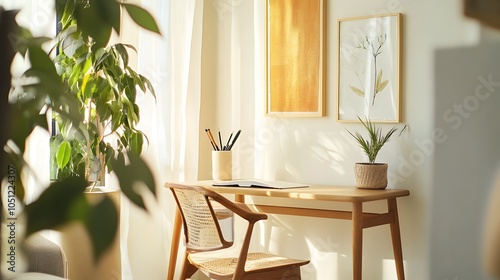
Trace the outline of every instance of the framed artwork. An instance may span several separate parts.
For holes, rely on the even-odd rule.
[[[266,98],[266,115],[282,117],[320,117],[325,115],[325,27],[325,0],[267,0],[266,17],[266,45],[267,91]]]
[[[358,116],[363,119],[368,118],[373,122],[390,122],[395,123],[400,122],[401,72],[401,14],[382,15],[342,19],[338,19],[338,63],[337,120],[346,122],[353,121],[358,121]]]

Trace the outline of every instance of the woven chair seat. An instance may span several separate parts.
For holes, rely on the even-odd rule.
[[[189,254],[188,260],[196,267],[208,273],[223,277],[225,276],[230,277],[235,271],[237,262],[237,258],[217,258],[207,257],[202,253],[197,254]],[[287,258],[271,254],[259,252],[252,253],[249,253],[247,259],[245,266],[245,271],[249,272],[291,265],[303,265],[308,263],[310,261],[299,260]]]

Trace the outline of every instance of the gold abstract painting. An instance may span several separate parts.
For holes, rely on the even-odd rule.
[[[319,117],[324,116],[324,6],[323,0],[268,0],[267,13],[267,114],[273,116],[288,116]]]

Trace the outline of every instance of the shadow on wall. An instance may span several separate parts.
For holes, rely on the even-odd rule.
[[[430,279],[486,279],[481,263],[482,231],[485,210],[495,173],[500,163],[500,126],[497,122],[500,118],[500,39],[500,32],[484,34],[478,46],[438,50],[435,55],[435,136],[434,169],[430,224]]]

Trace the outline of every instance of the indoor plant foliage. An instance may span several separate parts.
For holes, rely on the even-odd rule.
[[[55,3],[60,16],[61,28],[55,49],[60,51],[54,61],[41,45],[50,42],[50,38],[34,38],[30,31],[17,25],[13,16],[3,17],[14,12],[2,12],[2,30],[0,37],[3,53],[7,54],[0,73],[1,89],[0,95],[2,116],[6,124],[1,137],[2,155],[2,178],[6,177],[7,166],[16,170],[16,174],[30,172],[30,167],[23,158],[27,139],[35,127],[49,130],[48,119],[55,115],[64,134],[54,145],[58,147],[58,160],[61,167],[67,167],[71,163],[78,163],[74,173],[68,173],[50,184],[36,200],[19,208],[26,217],[26,236],[43,229],[54,229],[73,221],[80,221],[88,231],[93,244],[95,258],[99,257],[113,241],[117,228],[118,213],[112,199],[106,198],[96,204],[88,204],[83,195],[88,185],[79,157],[88,157],[89,164],[98,161],[111,167],[116,174],[122,193],[139,207],[146,208],[141,196],[132,186],[140,181],[155,195],[155,183],[149,168],[139,156],[144,136],[134,127],[139,119],[139,111],[135,101],[136,89],[153,92],[148,80],[128,68],[128,56],[125,45],[107,46],[112,30],[120,33],[120,20],[122,11],[126,11],[139,26],[159,34],[158,28],[150,13],[136,5],[121,3],[116,0],[59,0]],[[25,56],[31,66],[16,83],[11,83],[11,76],[7,70],[15,51]],[[20,204],[24,204],[23,176],[17,176],[15,193]],[[115,147],[102,140],[108,135],[116,135]],[[68,144],[75,156],[68,155]],[[7,89],[12,84],[18,84],[11,90]],[[79,148],[71,145],[78,142]]]
[[[367,157],[368,157],[369,163],[355,163],[355,171],[356,187],[360,188],[383,189],[387,187],[387,163],[376,163],[376,158],[379,152],[384,145],[384,144],[388,142],[393,134],[397,131],[397,128],[393,127],[385,134],[383,134],[381,127],[377,127],[368,117],[364,122],[358,115],[359,122],[360,121],[368,134],[368,137],[364,137],[358,132],[353,133],[348,131],[355,139]]]
[[[128,65],[129,57],[127,49],[135,50],[133,46],[118,43],[114,45],[101,47],[96,44],[92,37],[77,26],[76,16],[88,3],[84,1],[68,1],[63,11],[60,15],[60,30],[57,37],[58,42],[55,49],[57,54],[54,60],[57,71],[66,87],[67,93],[75,102],[77,108],[65,108],[66,112],[76,109],[84,118],[82,122],[84,126],[74,127],[72,122],[55,114],[58,125],[58,133],[54,135],[52,140],[53,158],[56,168],[55,177],[59,179],[70,176],[83,176],[88,182],[103,182],[106,167],[110,173],[112,169],[109,159],[117,154],[130,150],[140,155],[145,135],[135,127],[140,118],[139,108],[136,102],[137,87],[144,92],[149,91],[154,95],[154,90],[148,79],[137,73]]]

